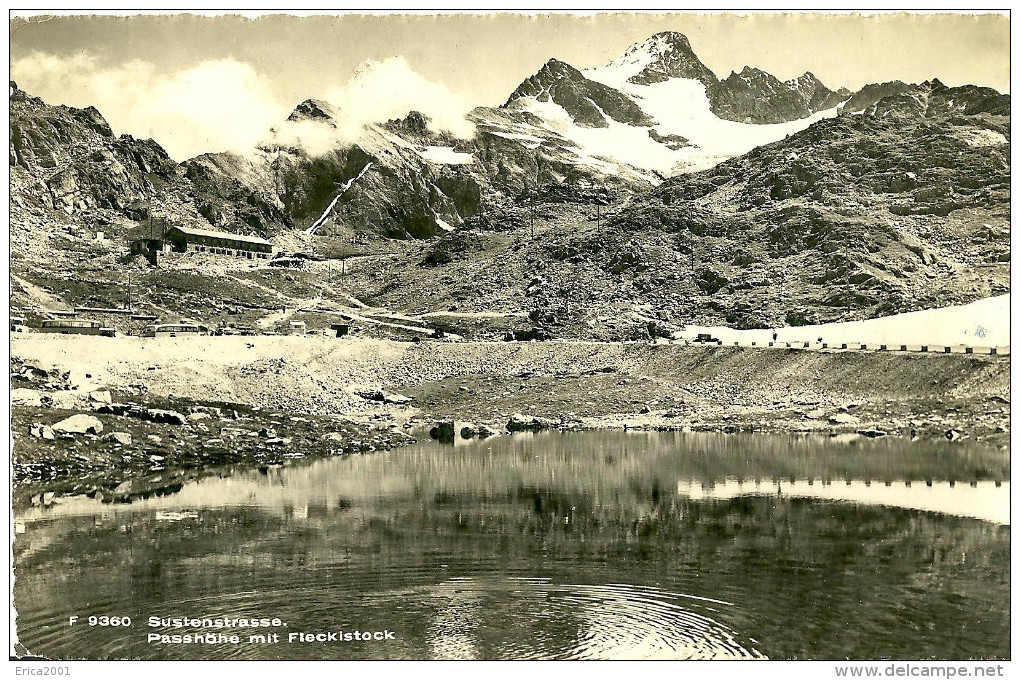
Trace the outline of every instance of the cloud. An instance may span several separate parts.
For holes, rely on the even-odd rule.
[[[431,119],[430,129],[448,131],[461,138],[471,138],[476,128],[464,117],[473,107],[463,98],[441,84],[429,80],[413,70],[403,57],[391,57],[384,61],[365,61],[345,85],[327,90],[324,98],[335,105],[344,116],[344,127],[351,127],[403,116],[415,109]]]
[[[264,138],[270,126],[287,115],[289,107],[271,93],[266,79],[247,64],[229,59],[202,62],[191,68],[168,75],[158,73],[152,63],[134,60],[108,69],[100,67],[93,57],[85,54],[67,57],[35,53],[12,63],[12,76],[24,90],[49,102],[81,107],[93,105],[105,116],[115,132],[154,138],[174,159],[181,160],[203,153],[228,150],[247,151]]]
[[[37,52],[12,63],[11,76],[27,92],[51,103],[80,107],[94,106],[104,115],[116,133],[156,139],[176,161],[208,152],[231,151],[246,153],[270,139],[272,128],[278,141],[299,144],[315,155],[338,144],[356,141],[364,125],[404,116],[415,109],[431,119],[431,129],[445,130],[461,138],[472,138],[476,129],[465,117],[472,107],[465,99],[414,71],[402,56],[363,63],[345,84],[323,83],[321,92],[307,93],[332,103],[336,130],[313,122],[284,122],[294,106],[272,92],[271,79],[246,63],[230,59],[208,61],[168,74],[160,71],[150,62],[137,60],[110,67],[100,66],[93,57],[85,53],[69,57]]]
[[[338,146],[355,143],[362,137],[364,126],[406,116],[412,110],[422,112],[429,120],[428,127],[437,132],[444,131],[466,140],[474,136],[476,127],[464,117],[473,108],[467,101],[441,84],[429,80],[413,70],[403,57],[395,57],[380,61],[365,61],[345,84],[324,87],[322,99],[317,105],[329,114],[333,125],[325,125],[317,120],[286,121],[274,127],[275,141],[281,144],[300,147],[315,156]]]

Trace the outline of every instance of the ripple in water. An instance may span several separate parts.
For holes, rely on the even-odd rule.
[[[544,579],[510,579],[506,581],[464,578],[448,580],[421,593],[425,599],[436,600],[437,614],[428,632],[430,654],[437,659],[505,658],[522,659],[623,660],[668,659],[766,659],[764,655],[743,642],[736,631],[708,616],[714,606],[729,607],[730,603],[668,593],[655,588],[621,584],[593,585],[573,584],[555,585]],[[486,636],[491,636],[493,624],[506,633],[486,655]]]

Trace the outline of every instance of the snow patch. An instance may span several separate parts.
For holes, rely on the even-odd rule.
[[[649,85],[631,84],[628,79],[659,58],[655,51],[666,45],[644,44],[606,65],[582,71],[585,77],[617,89],[633,99],[643,111],[656,121],[651,127],[625,124],[606,116],[607,128],[580,127],[563,108],[551,101],[540,101],[534,97],[525,97],[515,101],[515,107],[536,115],[544,121],[542,127],[572,146],[579,163],[594,166],[603,171],[618,174],[624,171],[623,164],[639,170],[638,177],[657,185],[662,177],[707,169],[728,158],[746,153],[759,146],[777,141],[806,128],[816,121],[837,115],[838,106],[802,119],[781,124],[757,125],[724,120],[714,116],[703,84],[697,80],[676,78]],[[648,136],[651,129],[663,137],[676,135],[686,138],[693,145],[674,150]],[[491,134],[532,143],[536,149],[542,139],[516,131],[511,132],[490,130]]]
[[[424,159],[434,163],[448,165],[465,164],[469,164],[474,162],[473,154],[454,151],[453,147],[431,146],[416,147],[415,152]]]
[[[359,173],[358,175],[347,181],[336,196],[335,196],[326,209],[320,216],[304,233],[311,235],[315,233],[322,226],[331,214],[336,204],[346,191],[352,186],[354,182],[362,177],[372,165],[372,162],[368,162]]]
[[[961,130],[958,134],[967,144],[973,147],[982,147],[1002,145],[1009,143],[1004,135],[995,131],[984,129],[972,129],[970,130]]]
[[[712,113],[704,84],[697,80],[676,78],[649,85],[639,85],[627,82],[629,71],[620,68],[601,67],[584,71],[584,76],[620,90],[634,99],[645,113],[657,120],[656,130],[661,134],[676,134],[684,137],[702,149],[702,156],[741,155],[759,146],[777,141],[802,130],[819,120],[836,116],[838,106],[816,113],[809,117],[784,123],[761,125],[742,123],[720,119]]]
[[[859,343],[897,345],[904,344],[908,345],[994,347],[1008,347],[1010,343],[1010,293],[964,305],[925,310],[860,321],[777,328],[778,342],[816,342],[819,337],[830,346],[841,343]],[[699,333],[709,333],[725,343],[739,342],[743,345],[754,341],[763,346],[772,341],[772,329],[738,330],[725,327],[688,326],[681,337],[693,338]]]
[[[488,129],[485,131],[499,137],[512,140],[521,141],[524,147],[532,150],[538,148],[545,141],[539,137],[532,135],[517,133],[504,132]]]

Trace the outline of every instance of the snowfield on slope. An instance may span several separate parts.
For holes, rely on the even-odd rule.
[[[965,346],[980,347],[1010,347],[1010,293],[964,305],[926,310],[861,321],[833,323],[795,327],[781,327],[776,329],[779,342],[816,342],[820,336],[828,345],[843,343],[859,343],[897,345]],[[691,325],[680,335],[681,339],[693,339],[698,333],[708,333],[725,343],[739,342],[743,345],[753,342],[764,345],[772,341],[772,329],[740,330],[724,327]]]
[[[415,149],[416,153],[424,159],[437,164],[451,165],[458,164],[469,164],[474,162],[473,154],[455,151],[453,147],[431,146]]]
[[[759,146],[777,141],[807,128],[814,122],[837,115],[838,106],[795,121],[765,125],[749,124],[720,119],[712,113],[704,85],[697,80],[676,78],[646,86],[627,82],[628,78],[640,71],[642,63],[609,64],[584,71],[585,77],[617,89],[632,98],[642,110],[657,122],[651,127],[620,123],[602,111],[608,127],[586,127],[578,125],[566,110],[552,101],[540,101],[534,97],[522,97],[514,102],[513,107],[538,116],[552,132],[573,144],[578,163],[597,167],[612,174],[620,174],[622,163],[649,173],[641,178],[655,185],[662,177],[708,169],[729,158],[746,153]],[[687,139],[693,146],[673,150],[650,137],[650,130],[664,137],[676,134]],[[511,140],[519,135],[489,130]]]
[[[762,125],[742,123],[720,119],[712,113],[704,84],[697,80],[674,78],[650,85],[640,85],[628,82],[629,78],[638,74],[647,62],[639,59],[615,62],[583,71],[585,77],[612,87],[628,95],[636,101],[643,111],[658,122],[653,128],[662,135],[681,135],[700,149],[682,149],[674,153],[694,167],[698,165],[697,161],[710,162],[713,158],[741,155],[761,145],[768,144],[805,129],[813,123],[837,115],[838,106],[815,114],[809,117],[784,123]]]

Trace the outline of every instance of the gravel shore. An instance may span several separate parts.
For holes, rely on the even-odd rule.
[[[547,425],[567,429],[617,428],[740,431],[799,431],[979,440],[1000,447],[1009,443],[1009,356],[683,346],[666,344],[570,342],[520,343],[397,342],[351,338],[337,339],[303,337],[93,338],[39,334],[12,339],[12,380],[17,391],[13,413],[16,480],[29,481],[19,463],[36,463],[71,446],[73,457],[100,472],[135,467],[134,461],[175,455],[181,444],[167,445],[165,433],[137,431],[120,458],[84,438],[105,442],[100,435],[86,433],[47,441],[29,431],[82,412],[96,416],[110,434],[135,418],[96,412],[101,405],[88,395],[110,391],[112,400],[149,408],[203,409],[206,405],[250,421],[239,426],[222,418],[189,420],[182,428],[206,428],[192,433],[194,441],[223,440],[223,431],[252,443],[252,457],[227,457],[226,462],[271,462],[320,447],[323,454],[399,445],[408,426],[443,420],[472,421],[502,432],[513,414],[549,419]],[[41,370],[48,377],[24,377],[25,365]],[[202,456],[190,456],[188,465],[202,467]],[[63,477],[81,476],[76,468],[63,470]],[[146,422],[145,428],[166,428],[174,425]],[[370,431],[393,434],[371,441]]]

